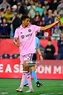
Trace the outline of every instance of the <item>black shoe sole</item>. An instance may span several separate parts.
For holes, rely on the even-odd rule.
[[[39,87],[43,86],[43,84],[39,84],[39,86],[37,85],[35,86]]]
[[[22,92],[24,91],[20,91],[16,90],[18,92]]]

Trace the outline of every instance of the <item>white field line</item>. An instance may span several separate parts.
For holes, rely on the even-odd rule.
[[[0,95],[7,95],[9,93],[7,92],[0,92]]]
[[[41,95],[63,95],[63,92],[56,92],[58,93],[54,92],[56,93],[50,93],[38,94]]]

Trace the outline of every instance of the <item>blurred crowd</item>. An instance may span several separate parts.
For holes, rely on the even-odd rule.
[[[15,31],[16,28],[20,26],[21,22],[21,19],[22,15],[26,14],[27,15],[30,17],[32,25],[33,24],[34,24],[42,26],[48,25],[54,22],[57,17],[63,17],[63,0],[0,0],[0,38],[8,38],[12,39],[14,35]],[[60,35],[63,29],[63,26],[60,27],[60,24],[59,24],[55,26],[50,29],[49,29],[45,31],[39,31],[41,32],[36,35],[41,39],[48,39],[50,36],[53,41],[53,39],[58,40],[60,37]]]

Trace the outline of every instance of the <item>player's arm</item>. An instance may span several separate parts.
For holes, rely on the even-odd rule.
[[[39,59],[42,60],[43,60],[43,58],[39,47],[37,50],[37,52],[39,55]]]
[[[18,38],[16,36],[14,39],[14,43],[16,46],[20,46],[19,41],[18,43]]]
[[[55,22],[51,24],[40,28],[40,30],[46,30],[50,28],[59,23],[59,19],[58,21],[55,21]]]

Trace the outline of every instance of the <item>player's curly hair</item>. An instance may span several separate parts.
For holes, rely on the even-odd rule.
[[[24,19],[30,18],[26,15],[24,15],[21,17],[21,21],[26,20]]]

